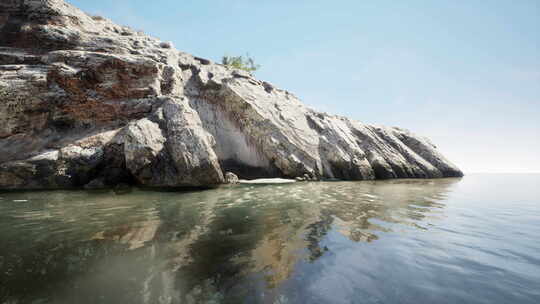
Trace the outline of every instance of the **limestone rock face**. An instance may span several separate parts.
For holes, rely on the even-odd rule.
[[[174,187],[213,186],[225,182],[224,172],[231,172],[242,178],[308,176],[312,179],[334,178],[352,180],[387,178],[424,178],[462,176],[461,171],[442,156],[430,142],[403,129],[369,125],[345,118],[318,112],[304,106],[294,95],[255,78],[249,73],[229,68],[176,50],[173,45],[117,25],[102,17],[92,17],[61,0],[9,0],[0,2],[0,189],[36,189],[73,188],[96,185],[111,186],[128,183],[151,187]]]

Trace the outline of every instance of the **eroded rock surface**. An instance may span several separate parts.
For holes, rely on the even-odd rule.
[[[8,0],[0,2],[0,189],[30,189],[111,186],[124,183],[155,187],[211,186],[225,182],[224,172],[231,172],[242,178],[278,177],[291,178],[307,176],[311,179],[335,178],[353,180],[385,178],[423,178],[461,176],[461,171],[442,156],[430,142],[403,129],[368,125],[342,117],[321,113],[306,107],[293,94],[256,79],[249,73],[228,68],[177,50],[171,44],[115,24],[102,17],[92,17],[61,0]]]

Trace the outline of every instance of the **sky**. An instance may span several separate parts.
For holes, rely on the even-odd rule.
[[[69,0],[88,13],[101,15],[174,44],[180,50],[218,62],[223,55],[240,55],[248,53],[263,67],[254,73],[257,78],[268,81],[295,94],[306,104],[320,111],[347,116],[361,122],[402,127],[431,139],[443,154],[467,173],[480,172],[540,172],[540,0],[459,0],[447,1],[343,0],[339,1],[321,0],[164,0],[156,1],[134,0]]]

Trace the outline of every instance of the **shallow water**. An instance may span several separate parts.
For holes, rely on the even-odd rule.
[[[130,193],[71,191],[0,193],[0,303],[540,303],[540,175],[470,175],[460,179],[301,183],[285,185],[223,187],[215,190],[183,193],[155,192],[135,190]]]

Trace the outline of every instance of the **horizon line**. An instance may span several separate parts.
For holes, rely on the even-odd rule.
[[[540,171],[521,171],[523,172],[515,171],[514,172],[508,171],[476,171],[474,172],[464,172],[465,176],[467,174],[540,174]]]

